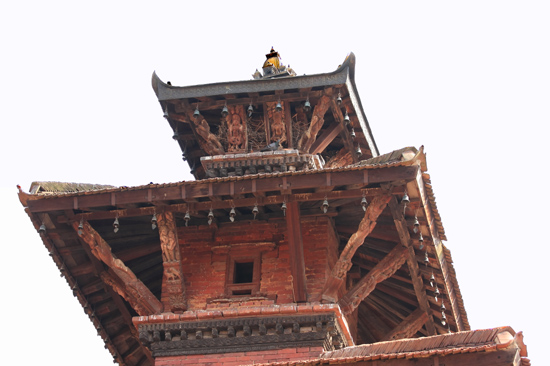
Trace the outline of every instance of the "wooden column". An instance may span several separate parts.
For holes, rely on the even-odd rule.
[[[184,280],[181,265],[180,253],[175,218],[173,212],[161,212],[157,217],[158,228],[162,252],[164,273],[163,271],[161,300],[166,310],[173,311],[185,311],[187,307]]]
[[[293,280],[293,284],[294,302],[303,302],[307,301],[305,266],[303,243],[301,231],[299,203],[297,202],[287,202],[286,219],[289,247],[291,272]]]
[[[375,197],[369,205],[363,218],[360,223],[357,231],[350,237],[337,262],[334,266],[330,275],[326,282],[322,297],[325,301],[336,302],[338,297],[338,291],[343,282],[346,275],[352,265],[351,261],[358,247],[362,245],[365,239],[372,231],[376,225],[376,221],[378,217],[382,212],[392,197],[389,193],[385,192]]]
[[[354,311],[365,298],[375,289],[376,285],[390,277],[404,264],[407,259],[408,249],[396,244],[396,247],[389,253],[366,275],[356,284],[340,299],[339,303],[344,313],[348,314]]]
[[[80,237],[89,247],[93,255],[99,260],[109,267],[113,275],[109,276],[105,271],[101,277],[107,283],[120,295],[125,299],[140,316],[159,314],[163,312],[164,308],[162,304],[126,265],[112,253],[111,248],[108,244],[88,222],[84,222]],[[75,232],[79,231],[79,223],[75,221],[72,225]]]
[[[408,230],[407,223],[404,216],[402,207],[398,204],[397,200],[394,196],[389,202],[389,206],[398,232],[402,246],[407,248],[408,253],[407,262],[413,285],[420,309],[427,313],[428,319],[426,323],[426,328],[429,335],[435,335],[436,332],[427,297],[422,277],[419,270],[414,248],[411,244],[410,234]]]

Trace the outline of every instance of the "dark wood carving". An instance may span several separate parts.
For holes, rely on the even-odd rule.
[[[91,226],[88,222],[84,222],[80,237],[90,248],[93,255],[108,266],[111,271],[117,276],[120,281],[117,285],[114,281],[109,281],[114,290],[120,295],[125,298],[139,315],[150,315],[162,313],[164,308],[162,304],[122,261],[113,254],[109,245]],[[79,231],[79,223],[75,221],[72,225],[75,232]],[[102,280],[108,280],[106,277]]]
[[[344,279],[352,264],[351,260],[358,247],[363,244],[364,240],[372,231],[376,225],[376,220],[385,208],[392,196],[388,193],[382,193],[374,198],[367,208],[364,216],[360,223],[357,231],[349,239],[337,262],[332,269],[331,274],[327,280],[322,297],[325,300],[336,303],[338,290],[344,281]]]
[[[342,331],[337,322],[334,314],[271,317],[220,319],[205,321],[151,324],[143,324],[139,326],[140,339],[144,345],[150,348],[154,357],[186,355],[270,350],[286,348],[307,347],[322,347],[327,351],[338,349],[348,345]],[[187,336],[194,333],[193,339]]]
[[[181,263],[175,218],[173,212],[163,212],[157,215],[158,228],[162,252],[164,272],[163,276],[161,300],[165,308],[174,311],[182,311],[186,309],[186,301],[184,280],[181,268]]]

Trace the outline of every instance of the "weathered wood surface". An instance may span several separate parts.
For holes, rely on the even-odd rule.
[[[294,302],[303,302],[307,301],[306,277],[305,270],[305,264],[303,244],[300,220],[300,211],[298,202],[287,202],[286,219],[290,256],[290,263],[293,282]]]
[[[407,249],[398,245],[387,255],[381,261],[358,282],[340,299],[339,303],[344,313],[348,314],[354,311],[359,305],[375,288],[378,283],[382,282],[393,275],[405,262],[407,258]]]
[[[116,292],[123,296],[139,315],[150,315],[163,313],[163,305],[139,279],[135,275],[124,263],[113,254],[109,245],[91,226],[88,222],[84,222],[82,232],[81,238],[89,247],[92,253],[96,258],[104,263],[116,276],[120,282],[115,280],[111,281],[106,275],[101,278],[107,280]],[[74,230],[78,232],[79,223],[75,221],[72,225]]]
[[[365,239],[372,231],[376,225],[376,220],[385,208],[392,196],[387,192],[383,192],[372,200],[367,209],[363,218],[360,223],[357,231],[349,239],[337,262],[332,269],[331,274],[328,278],[323,293],[323,299],[332,302],[337,302],[337,294],[339,289],[342,284],[347,273],[352,265],[351,261],[358,247],[362,245]]]
[[[158,228],[163,260],[163,272],[161,300],[165,309],[173,311],[183,311],[187,309],[185,287],[184,282],[184,278],[181,266],[180,251],[175,218],[173,212],[162,212],[157,215]]]
[[[433,317],[430,310],[426,292],[424,286],[423,280],[419,270],[415,252],[411,242],[410,234],[407,227],[407,223],[404,216],[402,207],[398,203],[396,198],[394,196],[389,202],[389,206],[399,235],[402,246],[407,248],[408,254],[407,263],[415,292],[420,308],[427,314],[428,320],[426,323],[426,328],[429,335],[435,335],[436,331],[434,326]]]

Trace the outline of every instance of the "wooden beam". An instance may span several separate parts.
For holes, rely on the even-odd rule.
[[[372,231],[376,225],[376,220],[385,208],[392,196],[387,192],[383,192],[373,199],[367,208],[364,216],[360,223],[356,232],[350,237],[337,262],[332,269],[331,274],[327,280],[322,297],[325,301],[336,302],[338,295],[338,290],[344,282],[344,279],[352,264],[351,260],[358,247],[362,245],[365,239]]]
[[[80,237],[82,241],[88,245],[93,255],[99,260],[109,267],[123,285],[114,288],[134,309],[140,316],[159,314],[163,312],[163,305],[123,262],[113,254],[110,246],[88,222],[84,222]],[[77,232],[79,231],[79,222],[72,222],[73,229]]]
[[[95,193],[88,192],[84,195],[62,195],[45,199],[41,196],[31,196],[27,202],[29,208],[32,213],[70,209],[91,209],[95,207],[112,207],[113,199],[116,204],[137,203],[147,202],[147,189],[152,188],[151,204],[157,201],[173,200],[182,202],[181,186],[186,186],[186,197],[205,198],[209,197],[208,186],[208,180],[188,182],[174,185],[154,185],[139,189],[122,189],[109,192],[102,191]],[[281,174],[276,176],[258,180],[250,179],[237,179],[230,181],[216,182],[213,187],[213,193],[217,195],[230,195],[231,183],[234,183],[234,192],[241,194],[252,194],[255,185],[255,192],[279,192],[284,177],[288,178],[287,182],[293,190],[306,189],[314,189],[326,183],[326,170],[311,174]],[[401,166],[373,169],[357,169],[331,172],[331,181],[334,186],[342,186],[352,184],[373,184],[415,179],[419,166]],[[152,208],[146,208],[144,211],[152,215]],[[368,170],[368,174],[366,183],[364,173]],[[138,208],[127,209],[140,211]],[[246,206],[251,206],[247,202]]]
[[[407,338],[410,338],[416,334],[424,325],[428,321],[428,317],[427,313],[420,308],[418,308],[403,320],[400,324],[384,337],[381,341],[389,341]]]
[[[163,271],[161,300],[166,310],[175,311],[185,311],[187,307],[187,301],[183,274],[181,266],[181,258],[175,218],[173,212],[162,212],[157,215],[158,230],[162,252],[164,273]]]
[[[407,248],[408,255],[407,262],[416,296],[419,304],[419,308],[426,312],[428,319],[426,323],[426,328],[429,335],[435,335],[436,333],[432,314],[429,305],[422,277],[419,271],[418,264],[415,253],[414,248],[411,244],[410,234],[407,227],[407,223],[404,216],[402,208],[398,203],[396,198],[394,196],[389,202],[389,206],[399,235],[402,246]]]
[[[348,314],[354,311],[365,298],[375,289],[376,285],[390,277],[404,264],[407,259],[407,249],[400,246],[401,245],[396,245],[396,247],[385,257],[340,299],[339,303],[344,313]]]
[[[313,144],[310,151],[311,154],[316,154],[320,153],[326,149],[326,148],[334,139],[344,128],[342,123],[335,122],[330,125],[321,135]]]
[[[306,277],[305,272],[305,265],[303,245],[300,220],[300,211],[298,202],[287,202],[286,221],[288,237],[290,256],[291,273],[293,280],[293,284],[294,302],[303,302],[307,301]]]

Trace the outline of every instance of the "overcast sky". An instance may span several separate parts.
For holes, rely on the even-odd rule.
[[[407,146],[425,147],[434,190],[472,330],[507,325],[524,332],[532,363],[542,365],[548,321],[545,294],[549,288],[546,263],[549,253],[548,216],[549,200],[547,148],[550,126],[550,29],[548,1],[448,1],[182,2],[65,2],[47,1],[7,2],[0,7],[1,82],[0,102],[2,178],[0,195],[2,264],[1,338],[8,361],[34,365],[55,359],[57,365],[110,365],[111,357],[42,244],[17,199],[16,183],[28,190],[33,180],[113,184],[127,186],[192,179],[151,87],[151,74],[155,69],[160,78],[179,86],[250,79],[272,45],[299,75],[334,71],[350,51],[356,53],[356,82],[364,108],[381,154]]]

